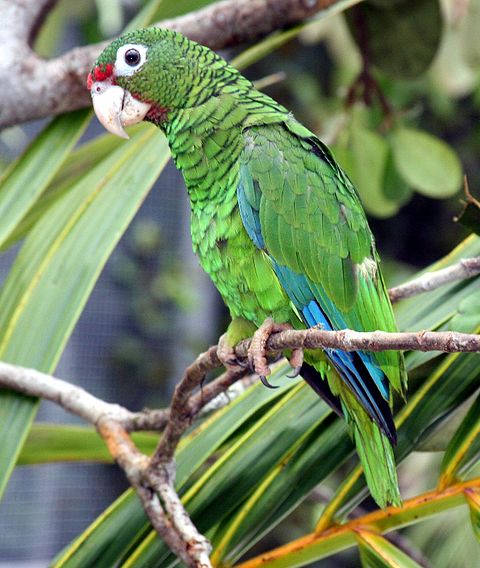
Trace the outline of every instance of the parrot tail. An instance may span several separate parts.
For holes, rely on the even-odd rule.
[[[379,423],[364,406],[344,379],[336,365],[334,369],[326,369],[318,370],[310,364],[304,363],[301,370],[301,375],[313,390],[338,414],[345,417],[355,443],[364,471],[365,477],[371,493],[378,505],[383,508],[390,504],[400,506],[401,501],[392,444],[396,439],[396,430],[388,403],[378,394],[376,398],[377,408],[382,411],[383,419]],[[378,388],[374,387],[373,392],[378,392]]]
[[[379,427],[393,445],[397,443],[397,434],[388,400],[380,389],[379,384],[383,386],[385,379],[383,371],[374,365],[372,361],[366,360],[369,354],[354,352],[349,353],[331,350],[325,350],[326,354],[341,378],[370,417]],[[322,379],[322,374],[311,365],[304,363],[300,374],[319,396],[338,414],[343,415],[339,399],[332,392],[327,382]]]

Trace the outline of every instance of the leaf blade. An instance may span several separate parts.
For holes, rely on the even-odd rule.
[[[429,197],[444,198],[454,195],[461,188],[463,175],[461,163],[451,147],[442,140],[424,131],[408,127],[401,127],[394,130],[391,135],[391,140],[395,164],[400,174],[408,184],[418,192]]]
[[[166,162],[169,155],[165,140],[153,128],[118,149],[79,183],[77,188],[57,203],[35,227],[26,240],[0,292],[0,357],[9,362],[49,372],[53,370],[104,264]],[[0,492],[3,491],[21,448],[18,438],[23,442],[36,413],[37,401],[2,391],[0,397]],[[12,403],[12,397],[16,398],[17,414],[12,417],[8,408]],[[146,156],[149,168],[144,170],[140,166]]]
[[[0,234],[0,245],[5,241],[41,195],[63,163],[85,129],[91,117],[91,112],[83,110],[62,115],[51,122],[45,128],[35,139],[26,150],[4,173],[0,179]]]

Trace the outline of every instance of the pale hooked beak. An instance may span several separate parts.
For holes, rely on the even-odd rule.
[[[133,97],[130,92],[117,85],[113,85],[109,80],[93,82],[91,89],[92,101],[95,113],[100,122],[106,130],[120,137],[128,139],[129,137],[123,127],[138,123],[144,119],[151,106],[150,104],[143,102]]]

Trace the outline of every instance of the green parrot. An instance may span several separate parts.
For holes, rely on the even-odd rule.
[[[128,138],[123,127],[145,120],[157,125],[166,135],[176,165],[183,174],[191,205],[191,233],[195,254],[221,294],[233,319],[222,342],[224,358],[239,340],[264,331],[270,332],[290,326],[297,329],[312,328],[396,331],[396,325],[380,269],[374,240],[354,186],[336,162],[329,149],[285,108],[253,87],[252,83],[214,52],[169,29],[151,28],[129,32],[112,42],[97,59],[87,81],[97,117],[109,132]],[[401,504],[392,445],[397,441],[391,409],[393,390],[402,393],[407,383],[402,353],[394,351],[375,353],[329,350],[307,350],[300,370],[303,378],[346,419],[357,448],[371,493],[379,505]],[[264,380],[269,371],[262,353],[253,355],[255,369]],[[257,337],[256,346],[265,345],[265,336]]]

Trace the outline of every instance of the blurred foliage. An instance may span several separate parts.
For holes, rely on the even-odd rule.
[[[113,353],[114,371],[120,380],[133,380],[139,384],[158,384],[166,381],[171,371],[171,362],[157,356],[159,346],[171,333],[170,327],[172,311],[185,312],[192,308],[199,299],[195,290],[191,287],[189,278],[181,259],[169,252],[169,243],[163,239],[161,229],[155,220],[147,218],[137,219],[133,226],[133,230],[123,242],[113,267],[114,280],[123,291],[127,302],[127,321],[122,333],[114,343]]]
[[[434,566],[470,567],[476,545],[467,523],[479,534],[479,484],[478,355],[414,353],[407,356],[410,379],[408,404],[398,401],[400,479],[405,495],[413,497],[404,510],[387,513],[358,530],[346,531],[334,523],[368,514],[373,508],[344,425],[298,380],[285,380],[286,368],[281,365],[271,379],[281,387],[273,392],[256,385],[227,407],[206,418],[184,438],[178,452],[177,486],[196,523],[213,541],[216,566],[230,566],[246,554],[254,555],[301,537],[314,529],[328,529],[295,554],[288,549],[266,564],[258,556],[250,566],[301,566],[323,558],[321,566],[339,566],[338,557],[325,558],[346,548],[357,547],[341,557],[341,566],[417,566],[419,548]],[[480,255],[479,238],[470,237],[454,248],[471,231],[478,233],[478,189],[480,185],[480,49],[476,34],[480,23],[480,0],[366,0],[349,11],[275,33],[245,50],[233,61],[253,79],[271,76],[262,87],[290,109],[329,145],[358,188],[394,278],[445,255],[433,268],[441,268],[465,256]],[[144,124],[132,129],[129,144],[104,134],[73,149],[92,115],[85,110],[54,119],[0,177],[0,198],[2,251],[22,240],[20,251],[0,293],[0,356],[12,362],[52,371],[105,263],[169,156],[162,136]],[[128,327],[117,343],[114,374],[124,379],[153,382],[166,375],[165,362],[155,361],[155,346],[166,331],[166,314],[173,309],[188,311],[197,300],[179,260],[166,261],[168,245],[156,220],[137,219],[117,258],[114,269],[117,285],[129,293]],[[135,497],[127,491],[58,557],[53,566],[172,567],[178,564],[150,527]],[[106,461],[107,457],[91,430],[37,425],[29,432],[37,403],[4,391],[0,396],[0,484],[3,488],[15,463],[42,463],[61,459]],[[207,0],[88,0],[77,4],[61,0],[42,30],[35,46],[45,57],[60,52],[65,37],[73,31],[81,42],[99,41],[124,29],[179,15],[211,3]],[[451,329],[480,332],[479,277],[401,303],[396,310],[401,329]],[[6,164],[26,138],[21,126],[0,134]],[[423,458],[416,452],[429,446],[442,454]],[[138,442],[147,451],[155,437],[139,435]],[[467,174],[472,193],[461,194],[463,174]],[[386,529],[396,531],[391,539],[379,535]],[[311,492],[322,482],[323,497]],[[456,214],[465,230],[451,222]],[[468,203],[461,216],[461,199]]]
[[[480,203],[470,192],[467,181],[465,178],[464,193],[465,200],[463,209],[460,214],[455,220],[461,225],[467,229],[475,233],[480,235]]]
[[[437,0],[370,0],[352,9],[346,14],[349,27],[366,63],[373,65],[394,79],[413,79],[425,72],[431,64],[437,52],[442,34],[442,19],[440,6]]]

